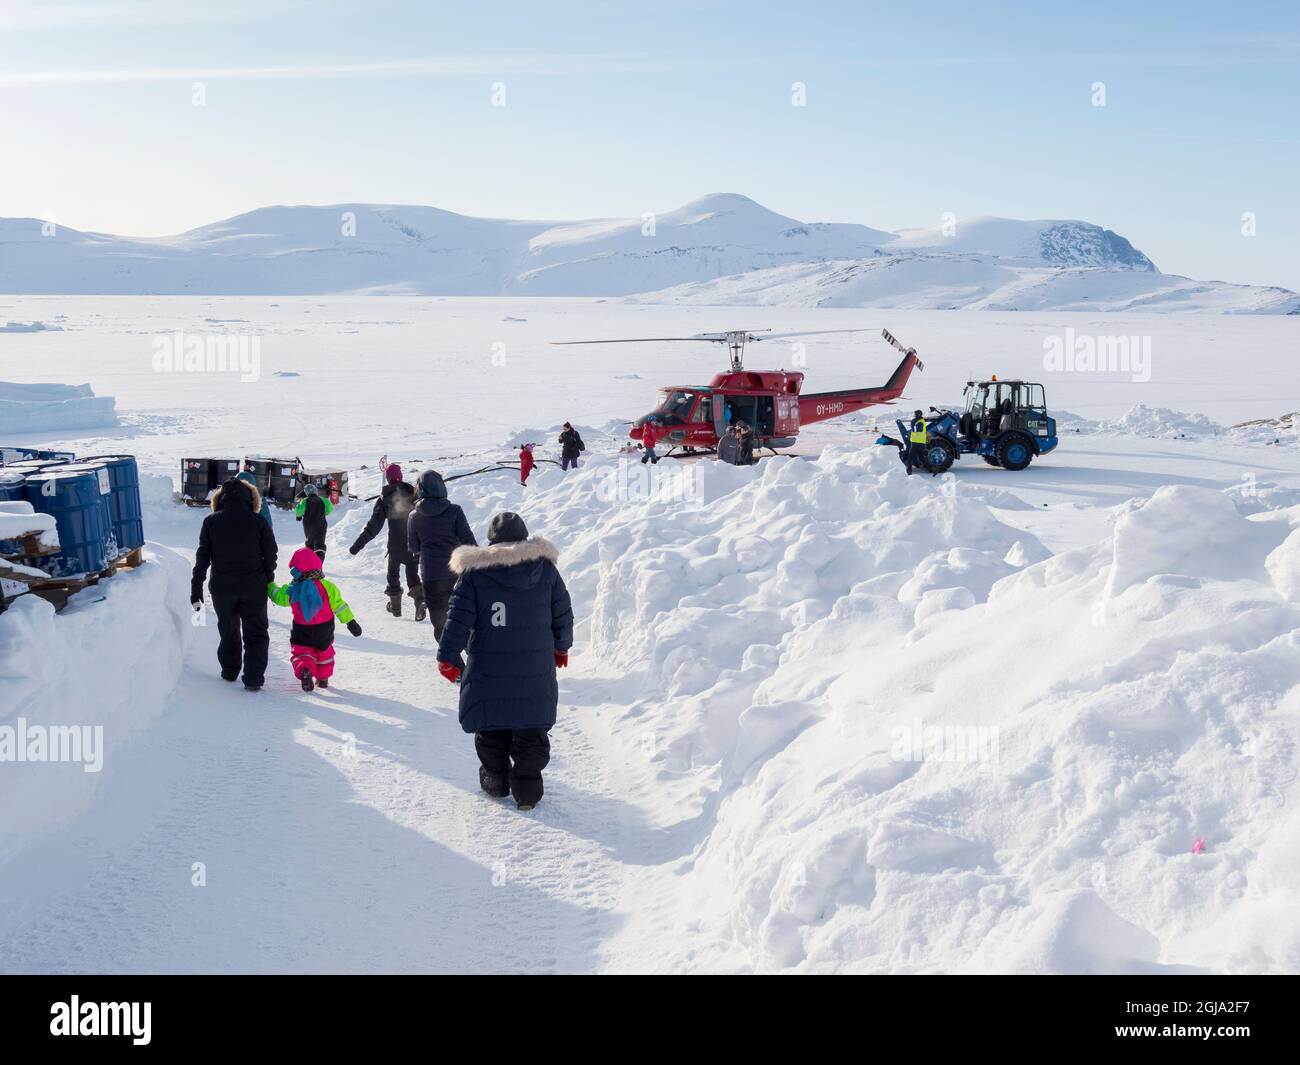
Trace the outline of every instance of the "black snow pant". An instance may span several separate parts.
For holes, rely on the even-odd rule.
[[[440,640],[446,623],[450,598],[456,583],[455,577],[423,582],[423,590],[429,619],[433,626],[436,640]]]
[[[925,445],[919,443],[911,442],[907,445],[906,460],[906,468],[909,475],[912,473],[914,465],[925,470],[925,462],[924,457]]]
[[[483,771],[480,775],[480,781],[486,791],[498,797],[504,797],[506,786],[517,803],[535,805],[543,795],[542,771],[549,762],[550,752],[549,733],[547,729],[484,730],[475,733],[475,746]]]
[[[231,681],[239,674],[242,662],[244,684],[259,688],[264,682],[269,650],[268,601],[265,586],[256,586],[232,592],[211,592],[212,605],[216,614],[219,637],[218,658],[223,677]]]
[[[387,577],[386,594],[391,597],[400,595],[403,591],[400,579],[402,575],[401,571],[405,568],[406,587],[413,594],[420,585],[417,559],[411,554],[397,554],[390,551],[387,560]]]
[[[326,554],[326,546],[323,536],[319,540],[315,541],[309,539],[305,541],[305,546],[317,553],[323,562]]]

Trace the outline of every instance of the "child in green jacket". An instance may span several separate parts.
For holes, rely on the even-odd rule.
[[[326,688],[334,669],[334,618],[343,622],[354,637],[361,637],[362,629],[335,584],[324,578],[321,559],[315,552],[305,547],[297,550],[290,560],[291,583],[281,586],[269,582],[268,595],[275,605],[292,607],[293,623],[290,636],[292,665],[304,691],[312,691],[315,685]]]
[[[295,507],[295,516],[303,525],[305,545],[324,559],[326,550],[327,517],[333,512],[333,503],[327,498],[320,496],[316,484],[307,483],[304,488],[304,494]]]

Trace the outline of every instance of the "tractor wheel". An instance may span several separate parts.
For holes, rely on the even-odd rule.
[[[995,455],[985,455],[987,456],[982,456],[984,461],[991,466],[998,467],[1000,468],[1001,464]]]
[[[952,465],[956,457],[956,451],[952,444],[942,439],[933,439],[927,445],[924,452],[925,467],[933,474],[940,474],[946,472]]]
[[[1022,470],[1029,465],[1033,457],[1033,446],[1030,440],[1020,433],[1016,432],[1010,432],[1003,435],[997,444],[996,453],[1000,465],[1009,470],[1016,471]]]

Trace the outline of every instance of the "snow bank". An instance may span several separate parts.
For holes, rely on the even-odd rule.
[[[23,322],[9,321],[0,326],[0,333],[31,333],[47,331],[62,331],[63,327],[58,325],[50,325],[41,321]]]
[[[21,845],[24,837],[80,812],[92,802],[100,773],[93,771],[94,751],[107,763],[127,740],[159,717],[181,671],[183,653],[191,628],[187,610],[189,564],[173,551],[151,543],[146,549],[146,565],[115,576],[73,597],[57,617],[51,605],[31,595],[19,597],[0,618],[0,688],[5,695],[0,715],[0,807],[0,859]],[[80,761],[14,761],[13,746],[17,737],[54,736],[54,729],[76,728],[83,743]],[[95,729],[102,729],[102,745],[95,738]]]
[[[1196,413],[1190,414],[1162,407],[1150,407],[1138,403],[1117,419],[1094,421],[1066,411],[1054,412],[1060,434],[1079,432],[1129,435],[1162,439],[1199,438],[1216,436],[1225,432],[1224,428],[1203,415]]]
[[[1075,433],[1137,436],[1156,439],[1186,439],[1203,440],[1215,437],[1225,437],[1233,444],[1260,446],[1300,446],[1300,421],[1289,414],[1226,426],[1215,422],[1204,415],[1138,404],[1116,419],[1095,421],[1067,411],[1054,411],[1059,435],[1064,436]]]
[[[884,603],[851,613],[851,597],[829,617],[793,635],[777,672],[761,686],[748,713],[765,704],[800,722],[719,806],[716,824],[697,856],[698,905],[727,888],[740,891],[741,905],[714,918],[758,967],[882,971],[1152,972],[1178,967],[1294,971],[1300,964],[1300,867],[1279,862],[1274,841],[1300,831],[1300,814],[1287,805],[1300,737],[1300,609],[1294,604],[1300,509],[1241,517],[1224,497],[1206,489],[1166,488],[1122,518],[1111,541],[1031,565],[994,583],[985,602],[891,633]]]
[[[119,425],[114,407],[114,397],[96,397],[89,385],[43,384],[24,384],[0,381],[0,432],[40,432],[90,428],[113,427]]]

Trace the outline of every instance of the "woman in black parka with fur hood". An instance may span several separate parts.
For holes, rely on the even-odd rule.
[[[450,680],[460,682],[459,719],[464,731],[473,733],[481,763],[480,784],[493,798],[512,794],[520,809],[531,809],[543,794],[541,771],[549,760],[549,730],[555,725],[558,699],[557,669],[565,666],[572,641],[573,618],[569,594],[556,566],[558,550],[542,537],[530,537],[520,516],[505,511],[492,519],[487,547],[461,546],[451,555],[450,568],[457,578],[438,652],[439,670]],[[462,672],[462,652],[469,656]]]

